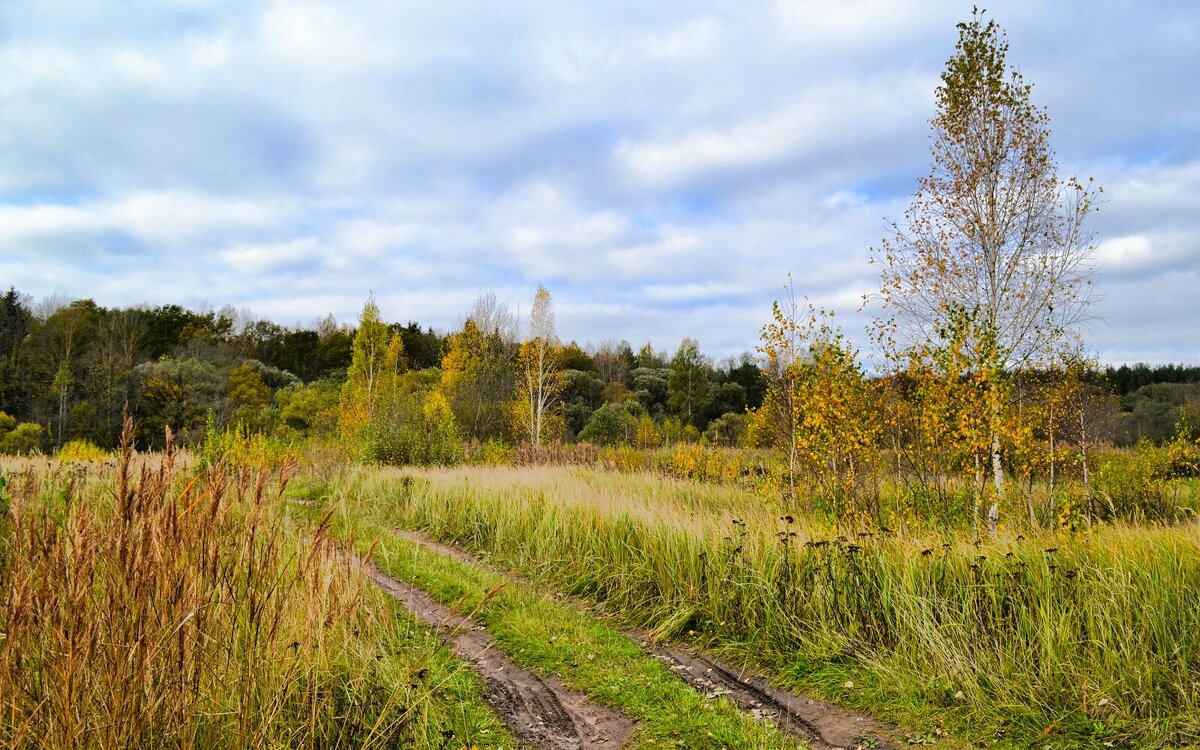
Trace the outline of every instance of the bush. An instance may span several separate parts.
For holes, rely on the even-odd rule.
[[[742,413],[729,412],[712,421],[704,432],[703,437],[710,445],[724,447],[738,447],[742,442],[747,430],[748,418],[746,414]]]
[[[1193,478],[1200,478],[1200,443],[1177,439],[1170,442],[1166,447],[1166,458],[1164,470],[1166,477],[1170,479]]]
[[[1142,441],[1131,451],[1113,451],[1105,454],[1099,465],[1095,486],[1098,499],[1096,511],[1103,516],[1131,519],[1172,520],[1177,516],[1176,485],[1169,477],[1169,464],[1168,449],[1156,447],[1148,441]]]
[[[372,461],[393,465],[452,465],[461,462],[463,457],[462,444],[452,426],[427,427],[421,420],[411,423],[393,423],[371,424],[365,437],[367,458]]]
[[[79,462],[102,461],[109,457],[109,453],[87,439],[71,440],[59,448],[58,453],[59,460],[65,462],[72,461]]]
[[[602,445],[612,445],[632,442],[636,434],[638,418],[644,414],[644,409],[636,402],[627,401],[619,403],[606,403],[594,412],[579,436],[581,440]]]
[[[650,470],[650,461],[648,455],[644,452],[628,446],[613,446],[600,449],[596,463],[607,469],[629,473]]]
[[[44,431],[41,425],[30,423],[19,423],[0,438],[0,454],[15,455],[28,455],[40,450]]]
[[[478,457],[479,462],[488,465],[505,465],[513,463],[515,452],[513,446],[500,439],[493,437],[484,442],[481,447]]]

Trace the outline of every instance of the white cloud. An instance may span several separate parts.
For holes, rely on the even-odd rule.
[[[319,264],[312,263],[318,256],[319,243],[316,238],[308,237],[294,240],[288,242],[252,245],[244,244],[226,248],[219,253],[221,260],[238,272],[250,274],[270,273],[284,266],[292,266],[302,262],[308,262],[310,272],[320,273]]]
[[[0,243],[15,245],[41,237],[110,232],[123,233],[149,245],[179,247],[215,234],[276,227],[289,212],[283,202],[270,199],[224,198],[181,191],[139,192],[71,205],[48,203],[28,205],[0,205]]]
[[[1099,246],[1097,254],[1099,260],[1107,269],[1122,270],[1139,268],[1153,261],[1155,257],[1154,249],[1149,238],[1144,235],[1135,235],[1104,240]]]
[[[393,60],[392,41],[386,36],[374,32],[365,18],[347,9],[346,5],[300,0],[275,0],[260,19],[260,37],[265,52],[277,62],[326,76],[350,75],[383,67]]]
[[[655,302],[695,302],[700,303],[717,298],[722,298],[745,293],[745,289],[736,285],[718,282],[706,282],[704,283],[669,284],[653,284],[642,287],[639,291],[648,300]]]
[[[637,180],[654,185],[675,186],[702,175],[776,166],[807,156],[824,157],[832,148],[844,148],[851,159],[858,141],[878,133],[885,122],[908,122],[922,116],[931,86],[928,75],[895,75],[864,82],[841,80],[812,87],[787,108],[768,114],[752,116],[726,127],[705,128],[662,139],[638,141],[627,139],[618,144],[615,157]]]

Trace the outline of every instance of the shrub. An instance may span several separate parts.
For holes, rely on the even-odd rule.
[[[411,423],[401,423],[389,422],[373,424],[367,429],[365,451],[369,460],[390,465],[454,465],[463,459],[462,443],[452,425],[428,426],[421,421]]]
[[[0,454],[15,455],[28,455],[39,450],[41,446],[44,432],[43,426],[32,423],[19,423],[0,438]]]
[[[606,403],[594,412],[579,436],[581,440],[604,445],[612,445],[631,442],[636,435],[638,418],[644,414],[642,407],[636,402],[627,401],[619,403]]]
[[[58,449],[58,460],[65,462],[72,461],[79,462],[102,461],[109,457],[108,452],[102,449],[87,439],[70,440]]]
[[[711,445],[725,447],[735,447],[741,444],[747,430],[748,418],[746,414],[742,413],[728,412],[710,423],[703,435],[704,439]]]

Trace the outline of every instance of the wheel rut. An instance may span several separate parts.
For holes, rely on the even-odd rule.
[[[368,576],[372,583],[404,605],[406,609],[423,622],[436,629],[455,655],[469,662],[486,681],[488,701],[520,740],[532,747],[547,750],[577,750],[620,747],[633,731],[634,723],[618,712],[594,703],[582,694],[567,688],[555,677],[542,677],[516,666],[502,653],[493,647],[490,634],[474,620],[436,601],[424,590],[386,575],[370,562],[364,562]]]
[[[664,662],[689,685],[713,698],[723,695],[758,720],[770,720],[781,730],[807,741],[809,747],[818,750],[833,750],[861,748],[893,748],[902,743],[897,729],[868,716],[840,708],[827,702],[776,689],[761,677],[736,670],[707,655],[683,646],[654,644],[644,633],[626,632],[629,636]]]
[[[885,749],[906,745],[902,734],[897,728],[866,715],[843,709],[828,702],[777,689],[761,677],[735,668],[697,650],[678,645],[657,644],[645,631],[624,630],[625,635],[662,661],[687,684],[711,698],[723,696],[758,720],[771,722],[781,730],[803,741],[816,750],[850,750],[867,747]],[[497,569],[463,549],[442,543],[420,532],[397,529],[394,533],[432,551],[465,563],[493,570],[511,579],[529,583],[524,577]]]

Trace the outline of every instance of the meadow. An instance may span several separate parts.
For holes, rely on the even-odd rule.
[[[890,528],[851,526],[768,502],[742,486],[582,467],[491,467],[370,471],[350,475],[329,491],[360,513],[389,524],[424,530],[444,542],[483,554],[494,564],[532,578],[550,589],[602,605],[618,621],[647,628],[659,639],[682,639],[772,676],[779,684],[867,709],[910,728],[913,742],[950,735],[977,745],[1074,747],[1093,746],[1180,747],[1200,742],[1200,530],[1194,520],[1166,523],[1099,523],[1087,529],[1011,527],[985,536],[909,522]]]
[[[1096,452],[1094,517],[1069,508],[1079,482],[1063,478],[1056,503],[1043,482],[1028,483],[995,533],[967,521],[969,481],[950,481],[948,511],[881,468],[854,514],[813,492],[789,501],[777,453],[689,444],[655,450],[476,451],[475,463],[446,467],[391,467],[350,462],[330,444],[291,445],[243,431],[215,431],[192,451],[135,452],[129,425],[124,448],[115,454],[73,447],[56,457],[6,458],[0,495],[0,695],[4,696],[0,741],[11,747],[222,746],[508,748],[526,741],[476,665],[452,653],[445,628],[425,625],[371,582],[376,569],[423,591],[483,629],[511,662],[637,722],[625,747],[789,747],[798,741],[713,691],[696,691],[654,656],[654,644],[685,644],[800,695],[819,697],[896,725],[892,743],[992,747],[1187,747],[1200,742],[1200,481],[1170,475],[1171,446]],[[438,551],[414,542],[406,530],[417,530],[455,549]],[[880,738],[863,735],[856,746],[878,746]]]

